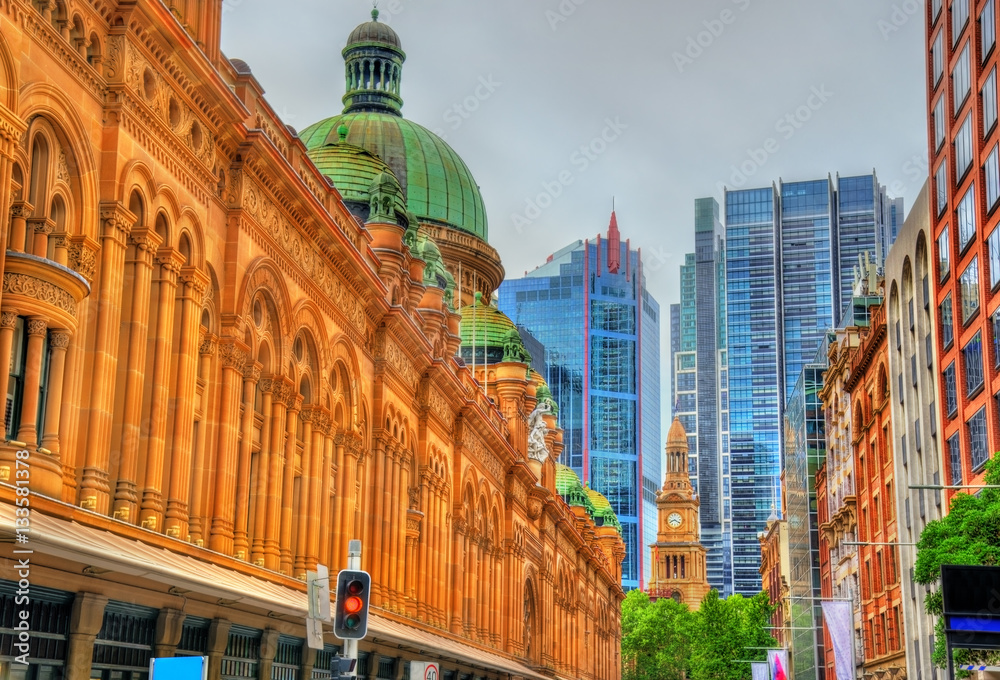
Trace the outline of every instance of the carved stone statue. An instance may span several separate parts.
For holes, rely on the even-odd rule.
[[[538,404],[532,413],[528,416],[528,431],[527,454],[529,459],[544,463],[549,454],[545,441],[545,437],[548,432],[548,428],[544,420],[543,415],[552,412],[549,403],[543,402]]]

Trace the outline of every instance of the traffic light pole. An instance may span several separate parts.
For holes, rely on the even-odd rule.
[[[362,542],[359,540],[349,540],[347,569],[354,570],[361,570],[361,558]],[[355,639],[346,639],[343,644],[344,656],[357,662],[358,658],[358,641]]]

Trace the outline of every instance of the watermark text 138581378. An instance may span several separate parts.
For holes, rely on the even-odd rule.
[[[16,452],[15,479],[16,494],[15,509],[15,547],[13,551],[13,560],[18,579],[14,602],[17,608],[13,627],[16,632],[13,645],[15,652],[14,663],[24,665],[29,663],[31,625],[30,616],[30,556],[34,551],[28,547],[31,528],[30,455],[29,450],[20,450]]]

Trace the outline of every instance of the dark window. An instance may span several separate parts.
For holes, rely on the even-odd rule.
[[[953,361],[945,370],[942,375],[946,401],[946,413],[949,418],[954,417],[957,411],[957,394],[955,370],[955,365]]]
[[[971,459],[973,473],[978,472],[990,457],[987,434],[986,410],[984,406],[968,422]]]
[[[962,349],[964,371],[966,384],[966,396],[970,396],[976,392],[983,386],[984,380],[981,334],[982,333],[978,331],[971,341]]]

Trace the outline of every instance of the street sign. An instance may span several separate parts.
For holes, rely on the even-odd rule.
[[[150,660],[150,669],[149,680],[207,680],[208,657],[202,656],[188,657],[154,658]]]
[[[424,662],[410,661],[410,680],[439,680],[440,674],[439,664],[432,662]]]

